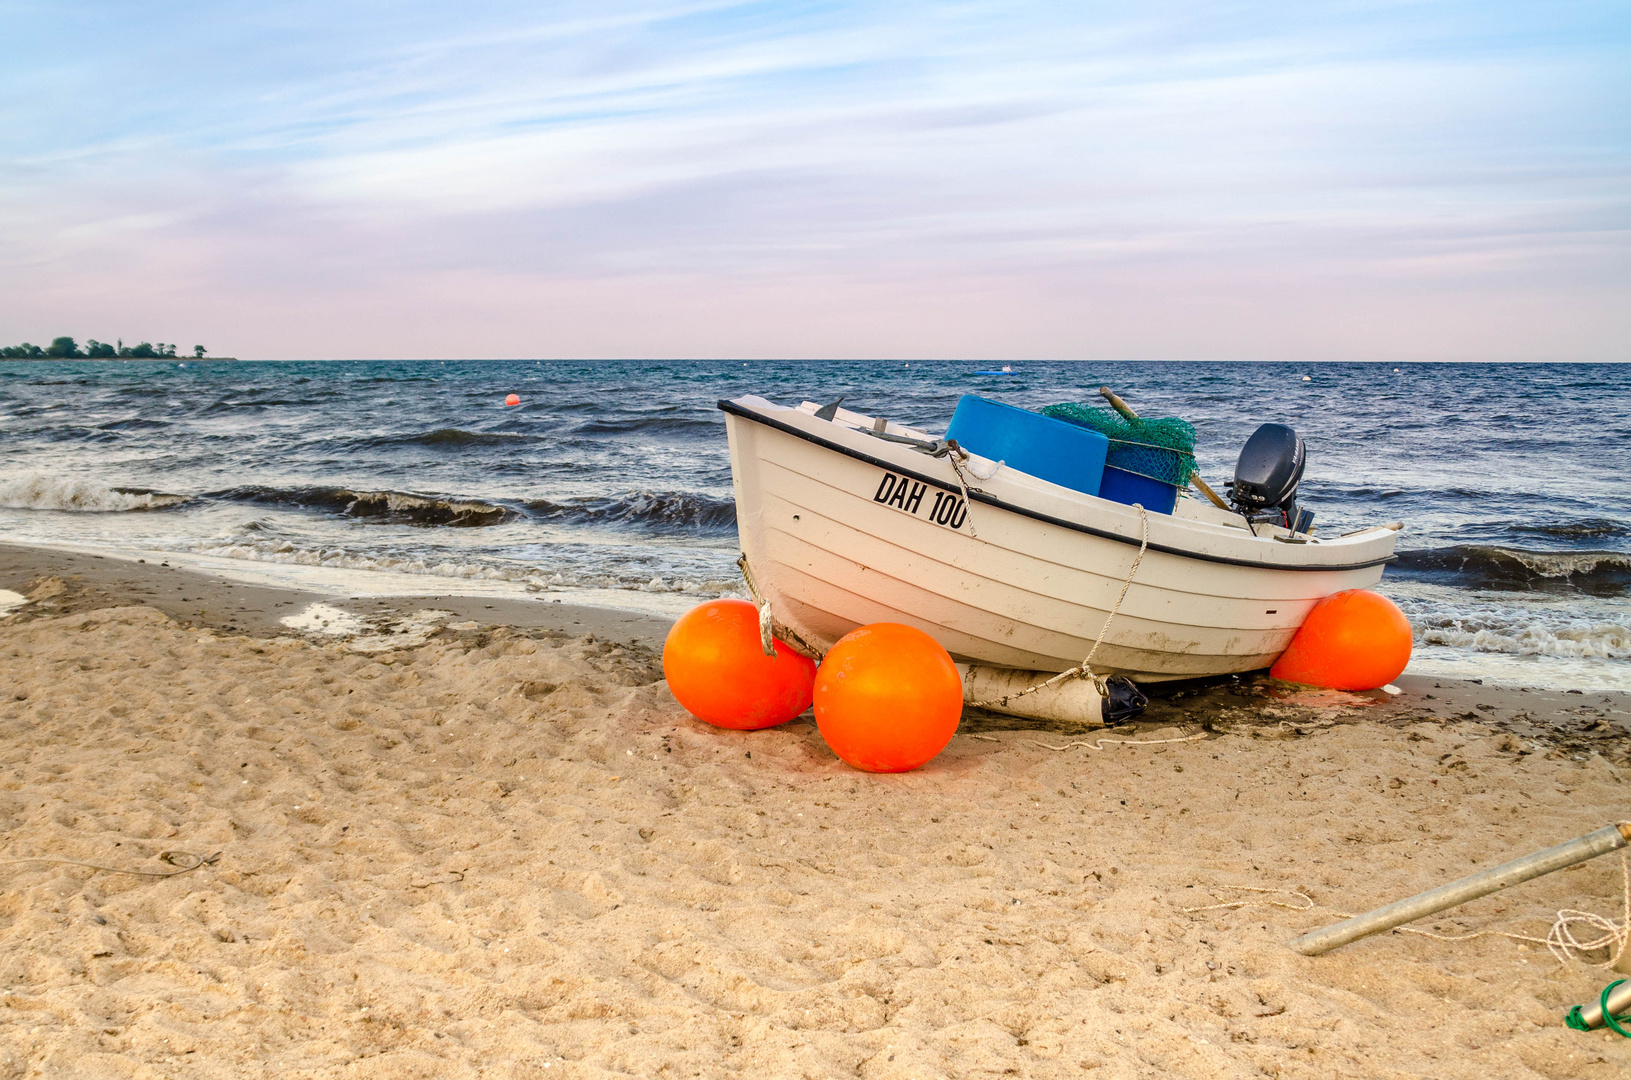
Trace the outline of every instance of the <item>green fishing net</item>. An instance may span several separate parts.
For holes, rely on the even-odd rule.
[[[1175,418],[1143,418],[1131,420],[1114,411],[1078,403],[1061,403],[1041,408],[1041,414],[1091,429],[1105,435],[1110,440],[1106,462],[1109,466],[1182,488],[1186,486],[1196,467],[1194,458],[1195,430],[1188,422]]]

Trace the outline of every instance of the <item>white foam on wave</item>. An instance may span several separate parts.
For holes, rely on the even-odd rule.
[[[1487,683],[1555,689],[1631,690],[1631,619],[1621,598],[1580,595],[1564,598],[1553,594],[1526,591],[1474,592],[1434,583],[1393,580],[1384,582],[1381,590],[1399,602],[1414,630],[1414,649],[1408,671],[1420,675],[1483,679]]]
[[[1477,652],[1554,656],[1576,658],[1631,659],[1631,627],[1610,623],[1553,629],[1541,625],[1501,630],[1486,628],[1473,630],[1453,628],[1435,628],[1422,631],[1419,638],[1425,643],[1471,649]]]
[[[56,477],[39,474],[0,480],[0,508],[78,512],[116,512],[160,509],[186,500],[184,496],[152,492],[136,493],[122,491],[94,480]]]
[[[1502,548],[1496,550],[1518,562],[1538,576],[1551,579],[1585,575],[1604,567],[1631,568],[1631,555],[1618,552],[1539,552]]]
[[[522,566],[507,567],[493,564],[428,559],[417,556],[394,556],[382,553],[364,554],[338,547],[311,548],[280,540],[257,542],[201,542],[190,545],[191,552],[201,555],[244,561],[457,579],[476,582],[513,583],[534,591],[589,590],[621,590],[651,593],[675,593],[706,599],[734,593],[739,586],[736,581],[695,581],[678,578],[620,576],[612,573],[550,572]]]

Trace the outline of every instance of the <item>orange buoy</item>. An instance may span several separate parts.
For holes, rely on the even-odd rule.
[[[722,599],[701,604],[682,616],[668,632],[663,651],[663,669],[672,694],[694,717],[716,726],[740,730],[752,730],[783,724],[805,711],[811,703],[816,664],[779,641],[773,642],[777,656],[767,656],[762,649],[757,608],[746,600]]]
[[[1329,595],[1314,606],[1285,651],[1270,669],[1272,678],[1346,691],[1372,690],[1390,683],[1403,672],[1411,655],[1413,635],[1410,623],[1396,604],[1376,592],[1355,589]]]
[[[516,406],[520,404],[520,398],[518,394],[512,393],[505,398],[505,406]]]
[[[814,703],[816,722],[829,747],[848,764],[870,772],[903,772],[921,767],[944,749],[958,727],[963,701],[962,680],[948,652],[922,630],[896,623],[875,623],[856,629],[839,640],[825,656],[815,678]]]

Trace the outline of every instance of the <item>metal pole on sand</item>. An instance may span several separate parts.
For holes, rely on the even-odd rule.
[[[1301,936],[1288,943],[1292,949],[1309,956],[1320,955],[1366,936],[1386,931],[1446,909],[1624,847],[1631,842],[1631,822],[1610,825],[1580,837],[1406,899],[1401,900]]]

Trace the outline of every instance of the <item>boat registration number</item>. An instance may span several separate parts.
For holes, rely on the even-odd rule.
[[[960,530],[967,519],[967,506],[961,495],[934,488],[925,483],[885,472],[873,497],[874,501],[955,530]]]

